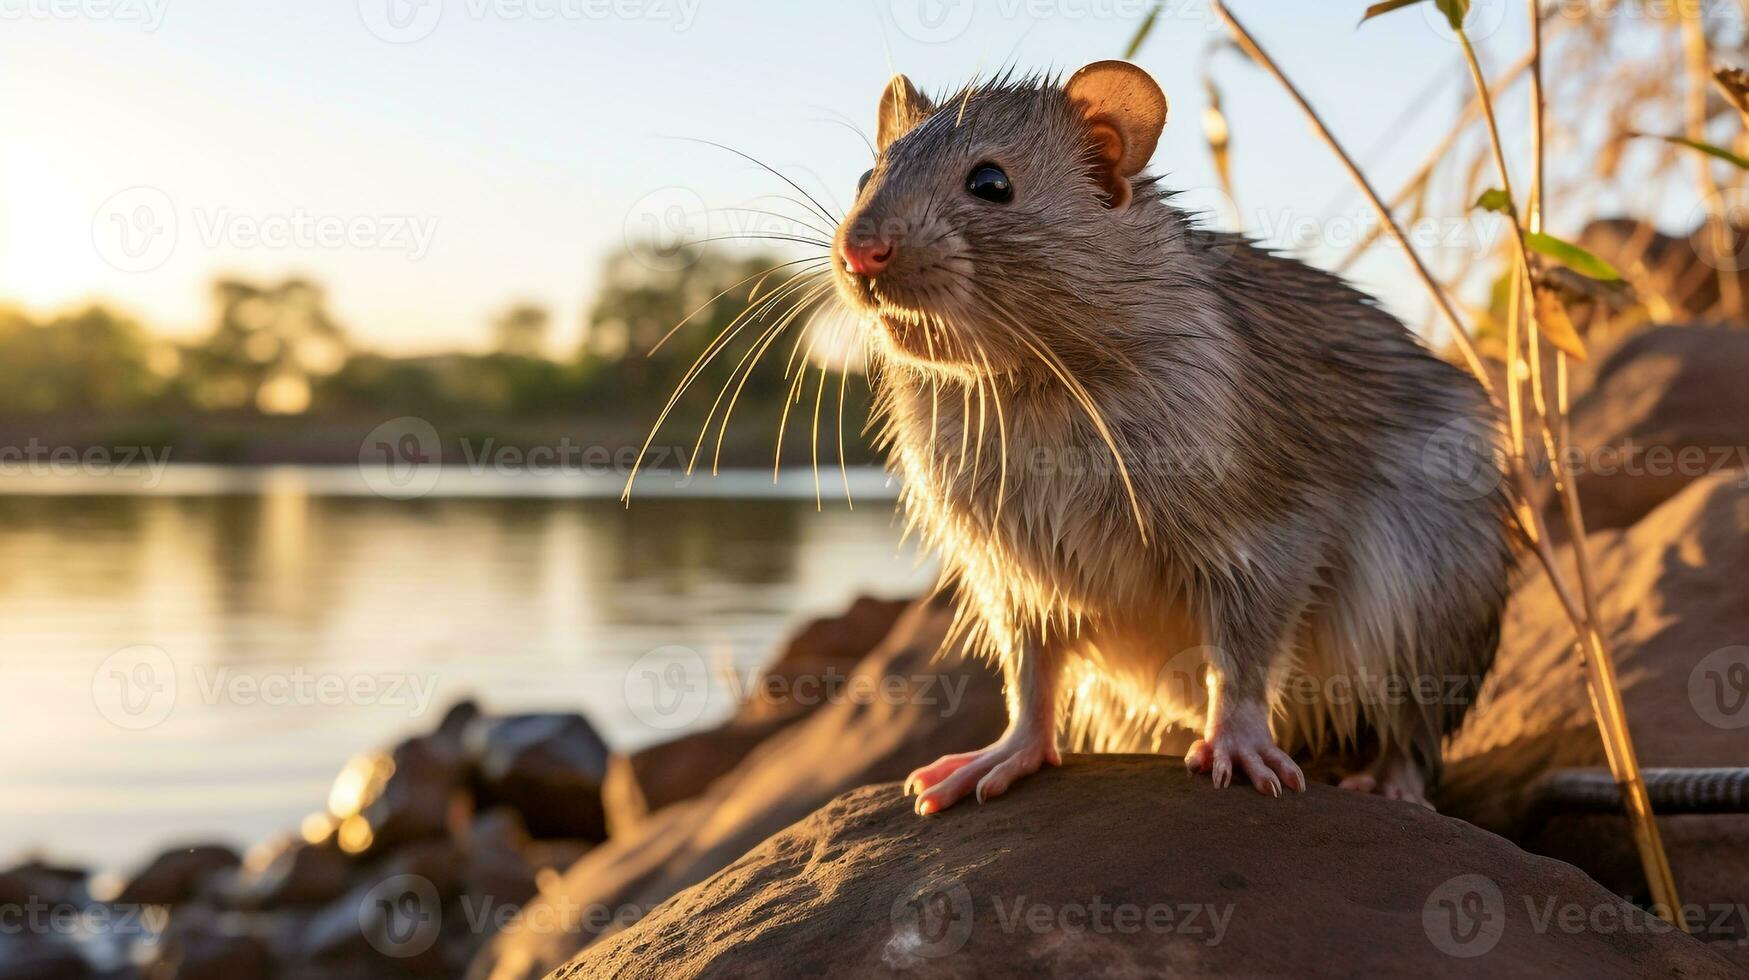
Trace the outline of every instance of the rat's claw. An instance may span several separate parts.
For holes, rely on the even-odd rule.
[[[903,790],[906,796],[921,795],[950,776],[961,768],[975,759],[980,753],[970,752],[944,756],[929,765],[914,770],[906,779]]]
[[[1211,737],[1195,741],[1185,755],[1186,768],[1195,773],[1208,772],[1215,787],[1224,788],[1231,784],[1235,769],[1242,771],[1259,793],[1279,798],[1284,788],[1302,793],[1306,786],[1304,774],[1288,754],[1274,745],[1264,727],[1261,732],[1251,731],[1244,726],[1211,732]]]
[[[1212,766],[1213,758],[1212,746],[1205,740],[1199,739],[1194,742],[1186,753],[1184,760],[1187,769],[1193,773],[1208,772]]]
[[[973,796],[980,804],[1003,793],[1016,781],[1048,764],[1061,764],[1053,737],[1018,734],[1005,737],[982,751],[948,756],[916,771],[907,782],[908,789],[915,783],[919,794],[913,811],[924,816],[946,809],[967,796]]]

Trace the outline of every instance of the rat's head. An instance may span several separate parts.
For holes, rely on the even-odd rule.
[[[1065,83],[1001,80],[969,88],[936,107],[903,76],[894,76],[880,99],[877,138],[879,154],[835,236],[833,263],[840,292],[851,307],[873,321],[882,353],[915,366],[959,373],[1014,370],[1037,361],[1035,347],[1061,348],[1085,340],[1088,281],[1106,271],[1123,240],[1113,234],[1137,200],[1134,179],[1151,156],[1166,118],[1167,100],[1143,70],[1123,62],[1105,61],[1082,68]]]

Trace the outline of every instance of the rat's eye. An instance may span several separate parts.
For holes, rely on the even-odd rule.
[[[860,195],[872,177],[873,171],[871,168],[863,174],[859,179],[857,185],[857,193]]]
[[[995,203],[1007,203],[1013,199],[1013,189],[1007,176],[999,167],[989,163],[983,163],[973,168],[967,179],[966,188],[969,193],[978,198]]]

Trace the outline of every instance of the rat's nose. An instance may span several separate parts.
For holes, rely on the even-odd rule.
[[[863,238],[847,238],[843,243],[840,250],[846,269],[853,273],[869,277],[876,277],[889,266],[896,252],[896,246],[887,240],[877,237]]]

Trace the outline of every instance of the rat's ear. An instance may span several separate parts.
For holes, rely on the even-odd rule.
[[[883,151],[895,140],[923,121],[933,110],[933,106],[926,97],[920,94],[904,74],[898,74],[893,76],[882,95],[878,112],[876,145]]]
[[[1089,125],[1089,153],[1096,164],[1096,174],[1110,207],[1120,210],[1129,204],[1132,192],[1128,179],[1141,170],[1152,156],[1167,116],[1168,102],[1153,78],[1143,69],[1123,61],[1107,60],[1090,64],[1077,71],[1064,86],[1069,102]]]

